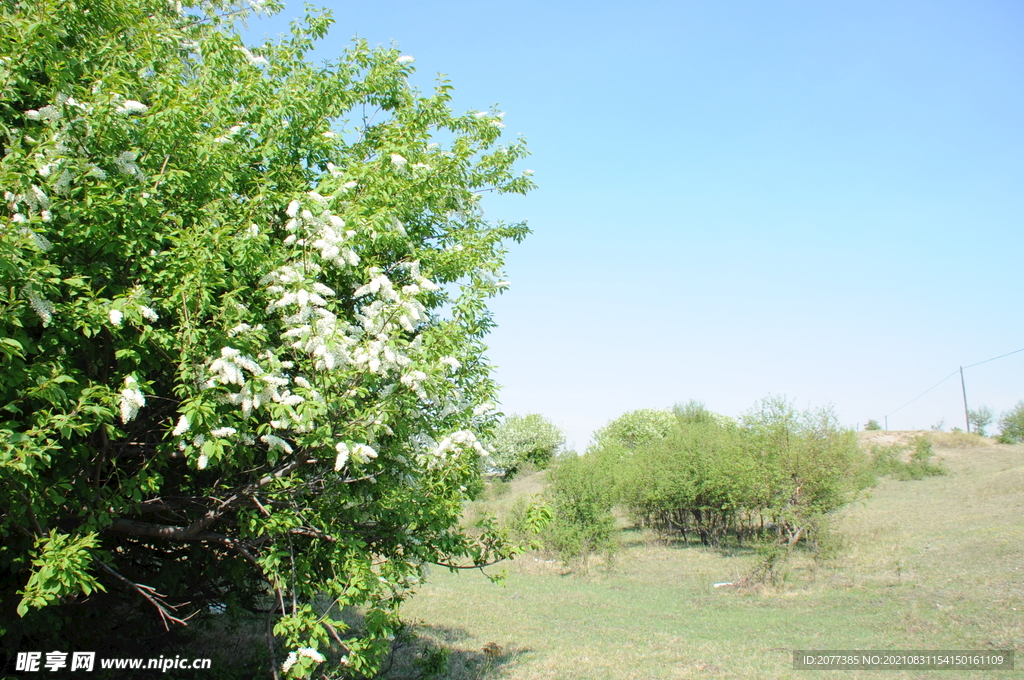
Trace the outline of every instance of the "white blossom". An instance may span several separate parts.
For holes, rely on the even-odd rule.
[[[241,52],[246,58],[250,65],[258,66],[259,65],[266,65],[270,63],[265,57],[253,55],[251,51],[242,46],[236,46],[235,49]]]
[[[180,436],[187,432],[190,427],[190,424],[186,415],[182,414],[180,417],[172,433],[173,436]]]
[[[121,419],[123,423],[127,423],[135,418],[140,408],[145,405],[145,397],[138,388],[138,384],[136,380],[133,376],[129,375],[124,380],[124,387],[121,392],[120,405],[120,409]]]
[[[23,227],[21,230],[21,234],[28,236],[31,240],[35,248],[41,252],[47,252],[52,249],[52,243],[42,235],[27,227]],[[24,216],[15,213],[14,220],[16,223],[25,221]],[[23,218],[21,220],[17,219],[19,217]],[[45,213],[49,211],[44,211]]]
[[[113,161],[119,172],[126,175],[132,175],[140,179],[144,179],[145,175],[139,166],[135,162],[138,158],[138,152],[128,150],[120,153]]]
[[[112,324],[116,326],[120,326],[122,322],[123,318],[123,312],[117,309],[111,309],[108,313],[109,320]]]
[[[50,207],[50,199],[41,188],[33,184],[31,187],[33,203],[39,208],[46,209]]]
[[[458,370],[461,366],[459,361],[453,357],[446,356],[440,359],[440,363],[449,366],[454,370]]]
[[[373,448],[365,444],[355,444],[351,450],[351,456],[359,462],[365,464],[371,459],[376,458],[378,454]]]
[[[211,430],[210,434],[215,437],[220,438],[224,438],[229,437],[236,434],[237,430],[231,427],[223,427]]]
[[[298,211],[300,205],[297,200],[293,200],[288,204],[286,211],[286,215],[291,218],[295,217]]]
[[[154,323],[158,321],[159,317],[156,311],[149,307],[144,305],[140,305],[139,307],[141,315],[146,319]]]
[[[198,470],[203,470],[207,467],[209,460],[208,456],[206,454],[202,454],[198,457],[196,466]]]
[[[298,656],[304,656],[313,660],[318,663],[322,663],[327,659],[315,649],[308,647],[298,648]]]
[[[44,328],[50,324],[54,310],[53,304],[41,295],[30,285],[26,285],[23,291],[33,309],[42,321]]]
[[[149,106],[135,100],[127,100],[115,109],[116,113],[127,115],[135,113],[142,113],[148,110]]]
[[[395,153],[390,155],[391,163],[400,169],[406,165],[407,161],[404,157],[399,154]]]
[[[267,434],[260,437],[260,441],[261,441],[268,445],[270,450],[279,449],[283,450],[287,454],[291,454],[293,451],[292,447],[284,440],[276,436]]]
[[[282,665],[282,673],[287,674],[290,670],[298,661],[298,656],[296,652],[292,651],[288,655],[286,659]]]
[[[492,402],[486,402],[479,405],[474,408],[473,415],[477,417],[481,416],[487,413],[496,409],[496,405]]]

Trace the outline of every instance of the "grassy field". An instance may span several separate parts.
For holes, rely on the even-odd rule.
[[[423,588],[407,605],[403,615],[415,624],[417,639],[398,652],[387,678],[424,678],[424,669],[446,670],[436,676],[459,679],[622,678],[782,678],[935,677],[936,671],[793,671],[793,649],[921,649],[1024,650],[1024,446],[997,445],[987,440],[929,433],[950,474],[916,481],[884,480],[866,497],[848,507],[836,518],[832,559],[817,562],[810,553],[796,553],[782,585],[756,588],[714,587],[715,583],[737,581],[752,570],[757,556],[745,551],[722,552],[693,546],[666,546],[635,530],[621,531],[621,549],[610,563],[593,565],[586,573],[571,572],[544,555],[527,555],[508,565],[505,585],[494,585],[478,572],[431,571]],[[521,481],[492,503],[499,512],[517,496],[541,491],[542,475]],[[943,678],[1024,677],[1023,670],[1007,671],[944,672]],[[861,435],[882,444],[906,435],[881,431]]]

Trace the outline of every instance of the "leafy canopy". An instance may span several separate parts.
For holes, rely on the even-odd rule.
[[[294,675],[311,672],[323,652],[328,663],[355,674],[372,672],[397,624],[397,606],[412,589],[425,563],[482,564],[509,553],[502,541],[465,535],[457,528],[461,509],[480,473],[478,438],[492,427],[495,389],[482,353],[491,322],[486,300],[502,291],[503,244],[524,238],[526,226],[485,221],[479,202],[482,192],[526,193],[533,181],[512,166],[527,153],[522,140],[501,145],[502,113],[492,109],[455,115],[449,107],[451,86],[442,79],[428,96],[411,87],[412,58],[357,41],[335,61],[315,66],[304,57],[332,23],[329,12],[311,12],[280,41],[247,48],[232,23],[245,14],[228,0],[206,0],[186,11],[168,0],[25,0],[0,3],[0,182],[5,193],[0,238],[0,633],[42,640],[58,621],[125,600],[170,624],[211,602],[268,613],[274,622],[273,663]],[[346,605],[363,607],[365,628],[356,634],[337,615]]]

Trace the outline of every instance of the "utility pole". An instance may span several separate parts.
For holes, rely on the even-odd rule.
[[[966,428],[966,432],[970,433],[970,427],[969,412],[967,402],[966,391],[963,372],[963,368],[961,365],[960,369],[960,373],[965,413]]]

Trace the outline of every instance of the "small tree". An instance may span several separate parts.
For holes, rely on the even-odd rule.
[[[1013,408],[1003,413],[1000,418],[999,425],[1001,431],[1000,440],[1004,443],[1019,443],[1024,442],[1024,399]]]
[[[968,412],[968,421],[973,431],[981,436],[985,436],[985,428],[992,423],[995,417],[994,411],[989,406],[982,406],[977,409],[970,409]]]
[[[547,467],[564,443],[565,437],[559,428],[539,414],[528,414],[524,416],[515,415],[509,416],[496,427],[488,443],[492,451],[492,460],[495,468],[501,471],[506,479],[513,477],[527,464],[539,469]]]
[[[873,419],[869,419],[864,429],[870,431],[877,431],[882,429],[878,421]]]

